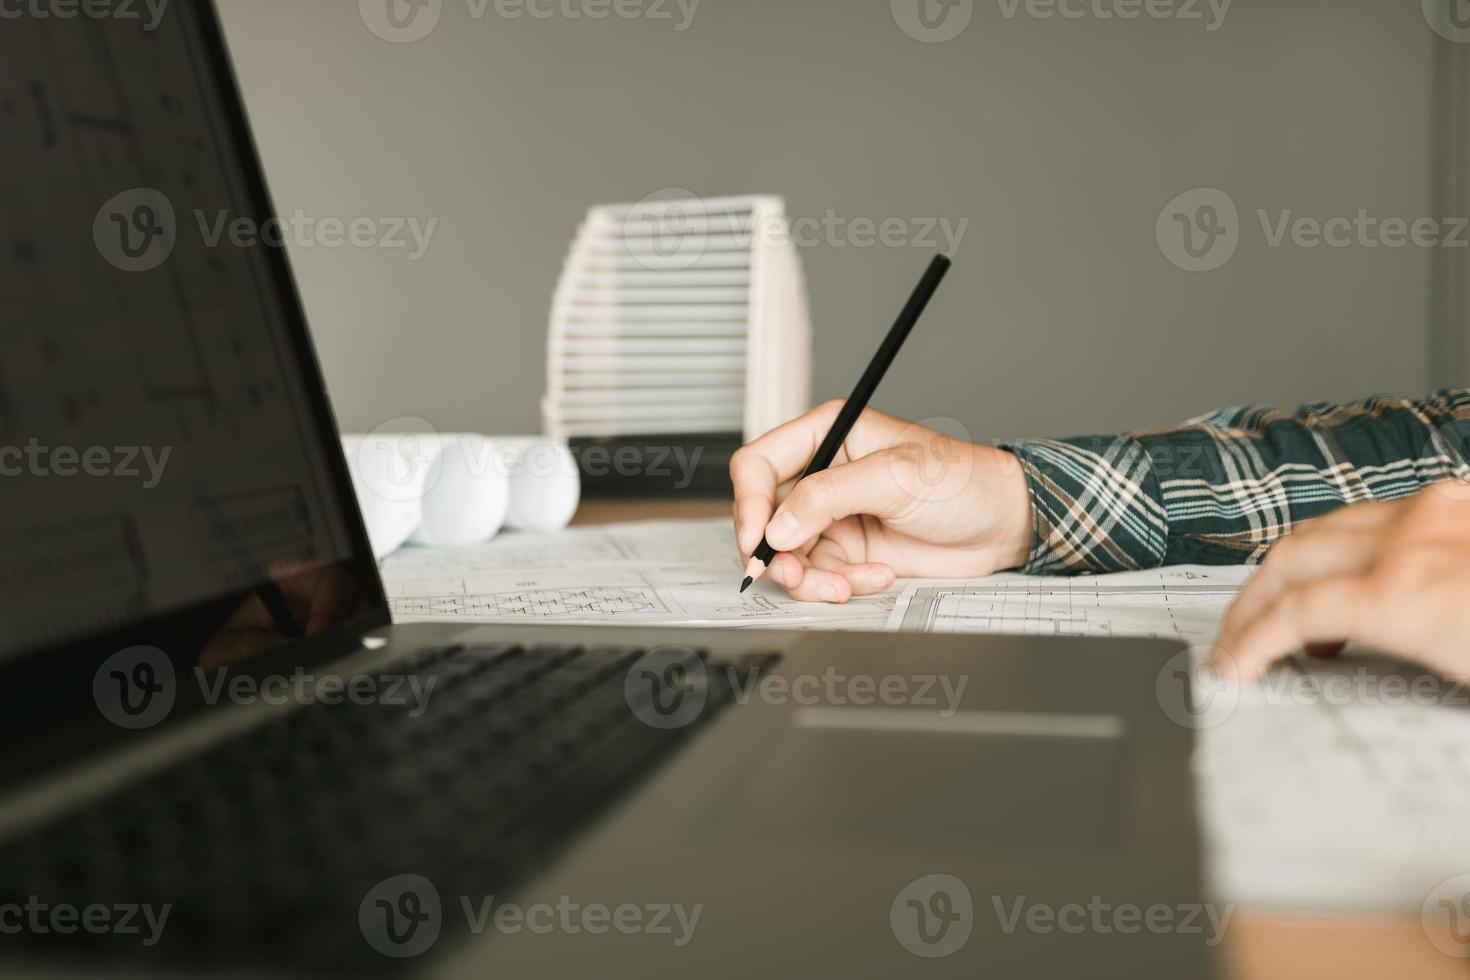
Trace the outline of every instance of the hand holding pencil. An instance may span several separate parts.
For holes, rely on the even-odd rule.
[[[741,591],[767,571],[797,599],[836,602],[889,587],[897,576],[974,576],[1023,564],[1032,542],[1029,495],[1019,463],[1010,453],[970,443],[866,409],[866,405],[948,269],[948,259],[935,259],[847,402],[831,402],[764,435],[736,454],[730,467],[735,489],[737,542],[743,554],[751,555]],[[778,508],[781,485],[800,476]]]
[[[839,602],[887,588],[897,576],[973,577],[1022,566],[1031,548],[1032,524],[1029,493],[1019,462],[1009,452],[966,442],[870,409],[860,417],[831,468],[800,481],[782,498],[782,485],[799,475],[842,404],[833,401],[781,426],[741,450],[731,462],[736,494],[736,535],[741,555],[751,555],[764,535],[776,553],[767,574],[799,600]]]

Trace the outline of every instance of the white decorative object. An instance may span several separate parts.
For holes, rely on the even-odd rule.
[[[578,232],[555,293],[549,335],[549,381],[543,408],[547,434],[560,439],[716,433],[753,437],[807,409],[810,399],[810,323],[803,275],[780,197],[755,196],[712,199],[691,198],[592,208]]]

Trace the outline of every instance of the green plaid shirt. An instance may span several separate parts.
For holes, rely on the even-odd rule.
[[[1260,562],[1273,543],[1302,522],[1349,503],[1403,498],[1431,483],[1448,479],[1470,480],[1470,389],[1453,389],[1419,400],[1378,396],[1350,404],[1312,403],[1291,414],[1258,406],[1229,409],[1188,422],[1176,429],[1127,435],[1027,441],[1010,446],[1024,465],[1031,491],[1035,536],[1026,572],[1041,574],[1068,574],[1132,570],[1180,563],[1231,564]]]

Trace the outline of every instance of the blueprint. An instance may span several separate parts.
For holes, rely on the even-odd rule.
[[[903,591],[888,624],[891,629],[924,632],[982,632],[1039,635],[1122,636],[1181,638],[1196,644],[1210,643],[1226,610],[1251,571],[1244,567],[1175,566],[1167,568],[1102,576],[1040,577],[1006,574],[979,580],[913,583]]]
[[[450,620],[496,622],[579,623],[617,622],[622,624],[883,630],[893,610],[898,590],[856,599],[844,606],[792,601],[776,583],[759,582],[743,595],[738,590],[743,571],[729,520],[634,523],[554,532],[510,534],[466,550],[404,548],[384,561],[383,575],[395,621]]]

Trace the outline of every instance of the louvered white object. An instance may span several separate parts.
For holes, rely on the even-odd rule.
[[[810,395],[810,325],[805,285],[781,198],[757,196],[663,201],[592,208],[579,229],[554,296],[549,335],[548,390],[543,406],[547,434],[563,439],[729,432],[751,438],[807,409]]]

